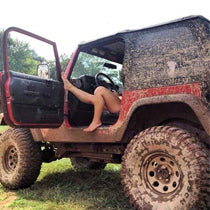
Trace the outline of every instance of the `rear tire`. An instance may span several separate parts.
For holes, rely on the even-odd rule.
[[[26,129],[8,129],[0,138],[0,181],[3,186],[10,189],[14,189],[25,188],[31,186],[36,180],[40,172],[42,162],[41,155],[41,151],[40,147],[38,143],[33,141],[32,134],[31,136],[30,130]]]
[[[76,169],[81,170],[85,169],[100,170],[104,169],[106,167],[106,163],[104,162],[93,162],[89,161],[89,159],[81,157],[72,157],[71,160],[72,166]]]
[[[122,169],[121,173],[125,190],[127,195],[130,199],[131,204],[137,209],[142,209],[146,210],[159,209],[164,210],[171,209],[184,210],[209,209],[210,205],[209,201],[210,199],[208,191],[210,182],[209,165],[209,155],[205,147],[186,131],[175,127],[162,126],[160,127],[153,127],[139,133],[128,145],[123,156]]]

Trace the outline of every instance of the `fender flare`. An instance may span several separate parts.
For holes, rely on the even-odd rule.
[[[147,105],[157,104],[166,103],[177,103],[175,102],[187,104],[194,112],[207,134],[210,135],[210,113],[207,108],[202,102],[201,99],[191,94],[175,94],[177,95],[172,95],[156,96],[139,99],[134,102],[130,108],[127,115],[125,119],[125,128],[127,127],[129,120],[136,109],[142,106]]]

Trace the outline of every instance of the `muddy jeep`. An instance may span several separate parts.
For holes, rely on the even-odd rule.
[[[210,209],[209,188],[210,181],[209,166],[209,156],[210,114],[209,109],[210,79],[209,75],[210,61],[210,21],[201,16],[192,16],[164,24],[139,30],[122,32],[117,34],[79,45],[67,66],[65,72],[69,80],[80,89],[92,94],[97,86],[103,86],[109,89],[118,91],[121,98],[121,110],[119,114],[112,114],[104,111],[102,117],[102,126],[92,133],[87,133],[82,130],[89,125],[93,117],[94,107],[89,104],[84,104],[69,92],[64,91],[61,75],[61,67],[55,43],[39,36],[18,28],[10,28],[5,31],[2,39],[4,68],[1,78],[2,105],[4,116],[4,121],[12,128],[3,133],[0,139],[0,180],[2,185],[10,189],[16,189],[28,187],[35,182],[39,174],[42,162],[49,162],[62,158],[70,158],[73,166],[79,169],[104,169],[107,163],[122,163],[121,176],[125,191],[132,205],[137,209]],[[48,46],[52,53],[55,62],[54,77],[51,69],[50,78],[44,78],[37,74],[14,69],[8,39],[13,32],[16,37],[23,36],[37,41],[37,50],[45,50],[45,47],[40,47],[40,43]]]

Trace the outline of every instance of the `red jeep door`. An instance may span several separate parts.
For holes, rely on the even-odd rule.
[[[4,32],[2,41],[3,57],[3,72],[1,86],[1,96],[2,106],[6,123],[14,127],[59,127],[63,121],[63,111],[64,93],[63,84],[61,80],[61,70],[56,45],[55,43],[42,37],[36,35],[18,28],[9,28]]]

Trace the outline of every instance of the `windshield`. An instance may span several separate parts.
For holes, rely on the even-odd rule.
[[[122,68],[122,64],[110,61],[106,59],[95,56],[94,55],[82,52],[80,52],[77,60],[74,66],[71,76],[72,79],[75,79],[83,75],[87,75],[95,77],[96,74],[100,72],[104,73],[109,76],[118,86],[122,86],[121,73]],[[105,66],[110,66],[108,67]]]

